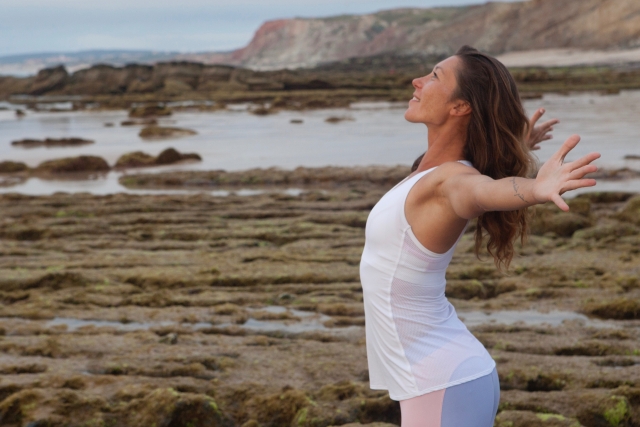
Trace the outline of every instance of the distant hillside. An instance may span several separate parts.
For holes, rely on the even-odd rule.
[[[77,52],[56,52],[0,56],[0,75],[11,75],[18,76],[35,75],[39,70],[60,65],[71,71],[89,67],[94,64],[101,63],[119,66],[129,63],[152,63],[169,60],[177,56],[177,52],[134,51],[124,50],[89,50]]]
[[[259,28],[251,42],[244,48],[224,54],[180,55],[181,59],[236,65],[257,69],[274,69],[286,67],[311,67],[321,63],[382,54],[439,56],[452,54],[460,45],[469,44],[496,55],[508,52],[564,48],[591,50],[629,49],[640,47],[640,0],[530,0],[525,2],[503,3],[491,3],[475,6],[422,9],[398,9],[360,16],[348,15],[317,19],[287,19],[266,22]]]

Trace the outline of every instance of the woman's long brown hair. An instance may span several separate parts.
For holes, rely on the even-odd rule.
[[[526,177],[532,169],[533,160],[524,140],[529,132],[529,126],[514,79],[504,65],[497,60],[468,46],[464,46],[455,53],[463,62],[457,73],[457,90],[453,96],[469,103],[472,111],[468,129],[464,156],[479,172],[494,179],[498,179],[515,176]],[[478,257],[483,243],[484,233],[488,234],[487,250],[499,269],[508,269],[514,254],[514,240],[519,237],[524,244],[528,231],[528,213],[526,208],[514,211],[501,211],[487,212],[478,217],[475,235],[475,252]]]

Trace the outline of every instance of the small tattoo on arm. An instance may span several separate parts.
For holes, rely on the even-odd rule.
[[[519,186],[516,182],[516,178],[514,177],[512,177],[511,182],[512,180],[513,188],[515,192],[514,196],[518,197],[519,198],[524,202],[527,203],[526,198],[525,200],[524,195],[519,192]]]

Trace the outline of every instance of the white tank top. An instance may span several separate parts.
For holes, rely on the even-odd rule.
[[[370,212],[366,225],[366,239],[360,266],[365,312],[366,345],[371,389],[388,390],[393,400],[403,400],[472,380],[490,374],[496,364],[484,347],[468,330],[458,317],[454,308],[445,296],[445,271],[451,260],[456,244],[444,254],[437,254],[427,249],[418,241],[406,219],[404,208],[407,195],[416,182],[435,168],[431,168],[407,179],[386,193]]]

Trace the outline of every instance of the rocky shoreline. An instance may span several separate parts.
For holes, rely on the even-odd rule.
[[[156,103],[185,102],[185,108],[211,110],[223,109],[227,104],[249,102],[262,105],[265,113],[279,109],[300,110],[348,107],[352,102],[371,101],[405,101],[411,97],[413,78],[426,74],[441,57],[408,57],[383,55],[342,61],[309,69],[258,71],[223,65],[207,65],[195,62],[171,62],[148,65],[131,64],[124,67],[98,65],[70,74],[62,67],[43,69],[37,75],[23,78],[0,76],[0,100],[7,100],[32,109],[42,108],[42,104],[65,101],[71,102],[74,109],[137,109],[144,111],[140,104],[150,104],[152,109]],[[599,91],[606,94],[616,93],[624,89],[640,89],[640,69],[633,67],[599,66],[595,67],[578,66],[574,67],[526,67],[510,69],[524,98],[538,98],[548,92],[565,93],[573,91]],[[162,115],[162,107],[157,107],[157,115]]]
[[[351,170],[338,182],[332,169],[257,172],[245,175],[255,186],[269,189],[272,183],[307,182],[305,190],[296,195],[277,192],[250,196],[170,195],[155,196],[66,194],[38,197],[9,194],[0,196],[4,219],[0,226],[0,373],[0,424],[10,426],[151,425],[236,426],[316,426],[377,423],[399,424],[399,407],[382,392],[369,390],[364,338],[362,296],[358,275],[366,217],[377,200],[408,171],[399,167],[394,173],[384,169]],[[508,275],[498,273],[485,254],[483,263],[472,255],[472,233],[464,234],[448,273],[447,294],[463,319],[491,312],[498,322],[484,321],[470,328],[497,361],[502,390],[497,426],[632,426],[640,424],[640,309],[639,254],[640,240],[640,196],[626,193],[593,193],[572,198],[569,214],[547,205],[537,209],[529,243],[521,248]],[[519,323],[500,322],[500,314],[512,313]],[[570,315],[564,323],[545,320]],[[227,184],[241,178],[227,173]]]

